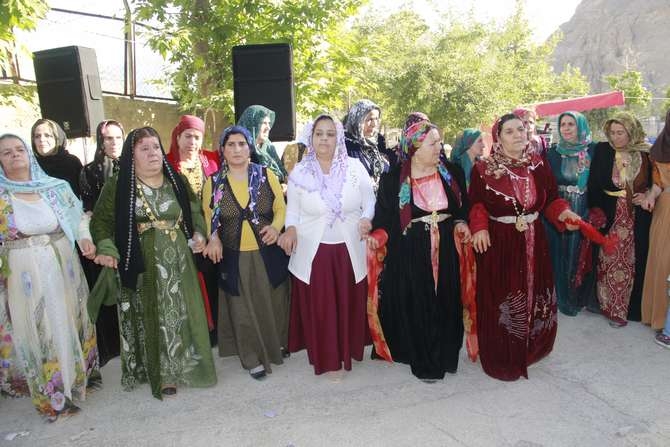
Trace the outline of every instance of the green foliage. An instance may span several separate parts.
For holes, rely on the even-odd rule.
[[[633,70],[627,70],[620,74],[611,75],[604,77],[612,89],[623,91],[625,97],[626,109],[638,114],[646,112],[651,102],[652,96],[651,92],[646,89],[643,85],[643,80],[641,72]]]
[[[670,86],[666,89],[665,94],[665,99],[661,106],[661,114],[662,116],[666,114],[669,109],[670,111]]]
[[[135,3],[138,20],[153,20],[161,23],[160,31],[149,31],[150,45],[178,67],[169,77],[174,90],[174,95],[184,110],[201,111],[211,107],[225,113],[230,121],[233,117],[232,47],[236,45],[267,43],[291,43],[293,50],[295,87],[299,113],[309,115],[326,107],[332,107],[342,103],[341,89],[349,82],[342,70],[343,52],[330,45],[327,37],[335,38],[343,20],[352,15],[363,2],[354,0],[286,0],[282,1],[264,0],[140,0]],[[343,46],[354,44],[343,39]]]
[[[26,50],[17,47],[15,37],[15,30],[33,31],[38,21],[45,16],[49,8],[45,0],[3,0],[0,10],[0,68],[6,72],[10,77],[16,77],[16,71],[14,59],[17,51]],[[0,86],[0,106],[14,106],[17,100],[23,100],[34,103],[35,97],[33,89],[25,88],[16,84]]]

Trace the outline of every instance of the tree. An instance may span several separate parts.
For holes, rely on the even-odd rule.
[[[169,76],[175,96],[183,109],[201,111],[210,107],[224,112],[230,121],[233,117],[232,47],[236,45],[281,42],[289,42],[293,49],[294,71],[298,113],[308,115],[342,101],[337,89],[324,87],[343,79],[341,60],[329,44],[328,37],[333,38],[343,19],[352,15],[366,1],[354,0],[286,0],[282,1],[262,0],[140,0],[135,3],[137,19],[162,23],[159,30],[149,31],[150,45],[178,67]]]
[[[19,86],[18,73],[15,61],[17,53],[26,50],[17,47],[15,36],[16,30],[30,31],[34,30],[39,20],[45,16],[49,8],[45,0],[3,0],[3,4],[0,10],[0,70],[3,75],[12,79],[13,83],[0,86],[0,105],[12,105],[16,97],[33,102],[35,90]]]
[[[639,71],[631,70],[627,70],[620,74],[609,75],[605,77],[611,89],[616,90],[623,91],[625,99],[625,105],[624,109],[638,116],[649,116],[652,94],[642,85],[642,75]],[[585,115],[588,121],[593,134],[594,139],[606,138],[603,132],[603,126],[607,120],[611,118],[620,109],[611,107],[606,109],[597,109],[589,111]]]
[[[568,67],[560,76],[552,71],[551,56],[560,36],[556,36],[544,44],[532,43],[530,27],[524,17],[521,5],[515,13],[501,25],[490,23],[477,23],[473,17],[458,18],[447,15],[438,22],[446,24],[438,29],[431,29],[423,18],[410,10],[403,10],[384,19],[377,19],[373,13],[356,21],[351,31],[354,35],[350,40],[362,42],[375,57],[366,65],[353,65],[350,75],[357,80],[359,97],[369,97],[383,106],[385,123],[400,126],[409,112],[417,109],[426,113],[444,129],[448,141],[464,128],[489,124],[499,115],[511,110],[518,105],[544,101],[567,95],[580,96],[589,92],[588,84],[577,68]],[[373,88],[368,88],[362,82],[363,78]]]

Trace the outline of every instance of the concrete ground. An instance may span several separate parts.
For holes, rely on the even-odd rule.
[[[532,447],[543,446],[670,446],[670,351],[653,343],[653,331],[636,322],[623,329],[612,329],[601,316],[585,312],[574,318],[559,316],[559,335],[552,354],[530,370],[530,379],[505,384],[483,374],[479,363],[471,363],[463,351],[458,373],[432,385],[413,378],[408,366],[366,359],[340,378],[314,375],[304,352],[295,354],[263,381],[253,381],[235,358],[217,359],[219,383],[212,389],[180,389],[177,397],[161,402],[151,397],[147,385],[130,393],[120,389],[120,362],[116,358],[103,369],[104,388],[89,396],[78,415],[50,424],[39,418],[28,399],[0,399],[0,445],[7,446],[324,446],[496,446]],[[11,442],[6,436],[19,433]]]

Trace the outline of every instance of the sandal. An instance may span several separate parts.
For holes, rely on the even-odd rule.
[[[177,392],[177,387],[174,385],[166,385],[162,387],[161,392],[164,396],[175,396]]]

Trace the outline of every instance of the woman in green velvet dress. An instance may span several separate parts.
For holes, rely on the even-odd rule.
[[[93,302],[100,302],[99,296],[104,294],[105,300],[118,299],[121,331],[122,383],[125,389],[130,390],[138,383],[149,382],[154,396],[160,399],[164,395],[174,395],[178,385],[201,387],[213,386],[216,380],[205,312],[192,253],[201,252],[205,246],[205,224],[199,202],[184,179],[175,173],[166,161],[160,139],[154,129],[146,127],[132,131],[124,143],[118,176],[106,182],[94,211],[91,227],[93,237],[101,246],[95,261],[106,267],[93,292]],[[111,269],[117,269],[120,287]]]

